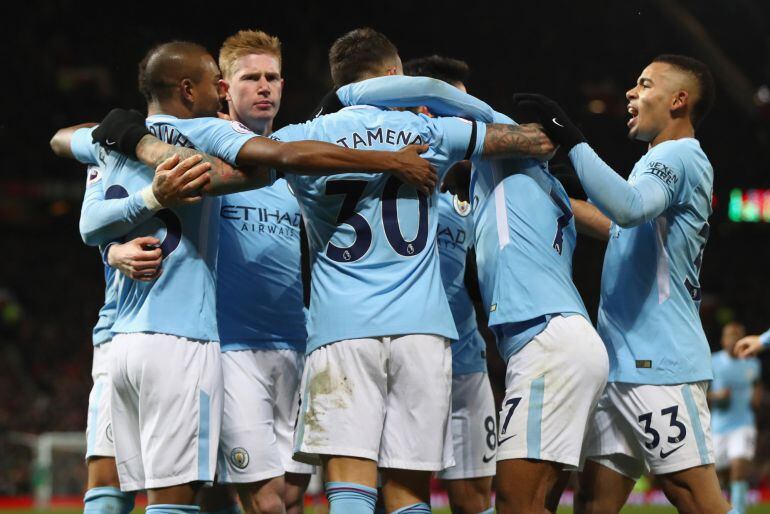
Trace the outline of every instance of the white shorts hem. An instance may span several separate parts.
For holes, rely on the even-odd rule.
[[[423,471],[439,471],[446,468],[446,463],[440,462],[407,461],[403,460],[388,459],[378,462],[378,467],[392,469]]]
[[[528,457],[527,452],[513,450],[509,451],[498,451],[497,456],[497,461],[505,460],[524,459],[532,460],[553,462],[566,465],[567,466],[578,467],[580,460],[579,456],[567,456],[542,453],[539,458],[535,459]]]
[[[230,476],[217,478],[217,483],[228,484],[246,484],[258,482],[280,477],[284,475],[284,471],[281,469],[274,469],[272,470],[264,471],[259,473],[255,473],[247,475]]]
[[[86,462],[90,458],[100,457],[101,458],[115,458],[114,446],[105,446],[103,447],[97,447],[85,455]]]
[[[211,484],[212,480],[201,480],[196,473],[192,475],[167,477],[161,478],[146,479],[144,483],[144,489],[154,489],[182,485],[195,482],[201,482],[204,484]]]
[[[653,475],[661,475],[680,471],[692,468],[709,465],[713,465],[714,463],[713,459],[709,462],[703,463],[699,457],[698,459],[690,459],[685,461],[673,462],[671,464],[664,466],[655,466],[651,468],[650,473]]]
[[[321,456],[357,457],[378,462],[378,455],[370,450],[357,448],[331,447],[312,447],[303,445],[302,448],[294,453],[293,458],[301,463],[310,464],[320,464],[320,460]]]
[[[479,478],[490,477],[494,477],[496,473],[496,467],[492,467],[491,469],[483,468],[468,470],[462,470],[454,471],[450,468],[437,473],[437,477],[442,480],[458,480]],[[494,463],[495,459],[490,462]]]

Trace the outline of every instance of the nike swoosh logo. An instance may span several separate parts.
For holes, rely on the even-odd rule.
[[[516,437],[516,434],[510,436],[499,440],[498,443],[498,447],[508,440],[514,437]]]
[[[661,459],[665,459],[672,454],[685,445],[686,444],[683,444],[679,446],[668,452],[664,452],[662,448],[660,451],[660,457]]]
[[[111,146],[117,143],[108,139],[105,140],[106,145]]]
[[[489,456],[488,458],[485,454],[482,459],[484,463],[488,463],[495,458],[495,455]]]
[[[553,123],[563,128],[564,128],[564,125],[560,124],[557,120],[555,116],[552,120]]]

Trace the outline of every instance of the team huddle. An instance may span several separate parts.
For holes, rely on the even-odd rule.
[[[709,232],[713,171],[694,134],[714,100],[714,81],[705,65],[689,57],[665,54],[651,61],[628,92],[629,136],[650,145],[626,180],[604,163],[557,103],[537,93],[514,95],[514,120],[465,92],[466,63],[436,56],[402,63],[395,45],[373,29],[356,29],[336,39],[328,55],[334,87],[308,122],[273,130],[282,90],[280,41],[260,31],[240,31],[223,42],[217,63],[203,46],[175,41],[152,48],[139,65],[139,84],[149,115],[117,109],[101,122],[60,129],[51,142],[54,152],[89,165],[80,228],[85,243],[99,247],[105,266],[105,303],[94,331],[93,389],[88,402],[86,513],[129,513],[135,491],[147,490],[150,513],[301,513],[310,475],[321,467],[331,514],[430,513],[429,480],[434,473],[444,481],[454,513],[553,513],[571,472],[579,470],[575,512],[618,513],[642,473],[656,475],[666,495],[681,513],[739,513],[723,499],[715,470],[707,392],[712,376],[711,354],[699,318],[701,260]],[[571,276],[577,231],[607,241],[597,327],[593,325]],[[505,398],[496,408],[487,374],[485,350],[467,281],[477,281],[484,313],[506,366]],[[572,200],[547,167],[558,146],[565,150],[590,201]],[[763,343],[752,340],[742,345],[755,354]]]

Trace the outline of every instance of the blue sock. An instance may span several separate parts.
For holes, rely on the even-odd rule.
[[[490,508],[484,511],[479,513],[480,514],[494,514],[494,507],[490,507]]]
[[[420,502],[404,507],[392,512],[391,514],[431,514],[431,509],[429,505],[423,502]]]
[[[730,499],[733,506],[733,510],[740,514],[745,514],[746,510],[748,487],[748,483],[745,481],[735,481],[730,483]]]
[[[226,508],[214,511],[200,511],[200,514],[243,514],[238,504],[234,504]]]
[[[85,493],[84,500],[84,514],[126,514],[130,513],[134,506],[134,501],[135,493],[128,493],[120,491],[120,489],[112,487],[96,487],[90,489]]]
[[[200,514],[200,507],[195,505],[169,504],[154,504],[146,506],[146,514]]]
[[[326,493],[330,507],[329,514],[373,514],[377,498],[377,489],[354,483],[344,482],[326,482]]]

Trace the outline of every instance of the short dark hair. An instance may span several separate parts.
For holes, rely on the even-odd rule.
[[[693,126],[697,128],[706,116],[712,107],[715,100],[715,85],[713,77],[710,70],[703,62],[688,56],[673,54],[664,54],[655,58],[652,62],[659,62],[668,64],[681,71],[688,73],[694,77],[698,85],[699,100],[692,105],[691,118]]]
[[[177,85],[175,81],[179,72],[181,61],[185,56],[197,54],[209,54],[208,50],[200,44],[187,41],[172,41],[157,45],[151,48],[140,62],[138,66],[138,86],[139,90],[148,102],[168,98],[172,87]],[[200,78],[193,75],[192,79],[196,80]]]
[[[397,56],[398,51],[395,45],[384,35],[368,27],[351,30],[336,40],[330,48],[329,61],[332,79],[336,88],[360,80],[369,73],[376,72],[380,66],[386,61]]]
[[[404,63],[404,74],[411,76],[424,76],[444,81],[453,84],[466,82],[470,73],[470,69],[467,63],[463,61],[437,55],[430,56],[412,59]]]

